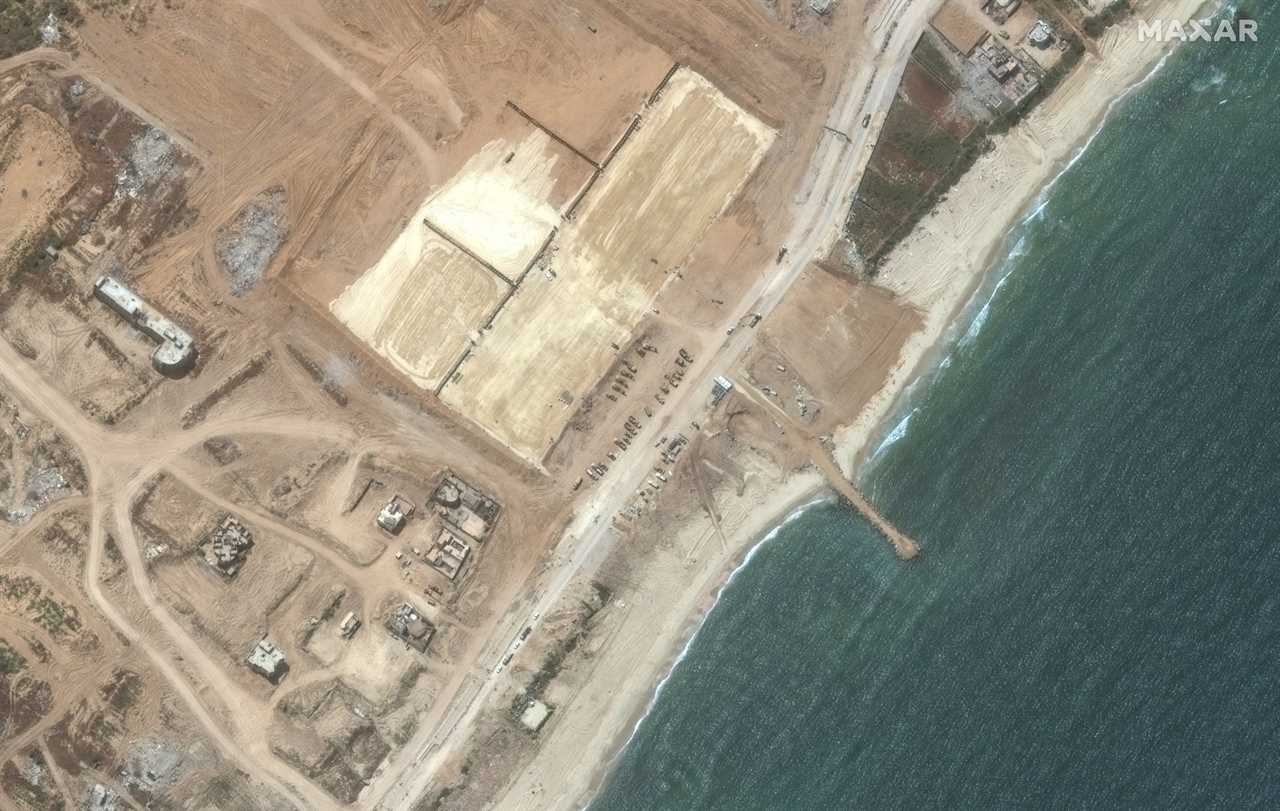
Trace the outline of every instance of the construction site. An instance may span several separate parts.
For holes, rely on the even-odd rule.
[[[798,499],[830,485],[873,520],[903,560],[918,550],[847,481],[828,439],[868,401],[920,320],[913,310],[831,260],[853,193],[924,22],[923,8],[875,2],[880,28],[855,4],[747,0],[674,6],[654,0],[472,0],[363,4],[332,0],[192,4],[135,1],[55,19],[43,44],[0,62],[0,602],[0,808],[521,808],[524,772],[549,736],[604,723],[592,691],[626,669],[621,652],[652,656],[637,606],[690,602],[740,551],[749,518],[782,492]],[[893,47],[874,64],[873,37]]]

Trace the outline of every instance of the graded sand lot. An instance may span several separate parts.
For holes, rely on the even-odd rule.
[[[429,197],[376,264],[330,303],[330,311],[358,337],[421,388],[435,389],[463,353],[470,334],[485,323],[552,234],[564,211],[591,177],[592,166],[513,111],[508,110],[499,120],[502,136],[489,141],[438,191]]]
[[[329,306],[333,314],[357,336],[421,388],[434,388],[465,349],[468,332],[478,328],[506,294],[508,285],[470,256],[435,233],[423,224],[424,205],[382,258]]]
[[[774,139],[774,132],[739,107],[698,74],[683,69],[675,74],[654,106],[642,114],[642,124],[589,193],[580,216],[557,237],[550,267],[544,272],[534,270],[498,314],[490,330],[443,389],[444,400],[536,466],[563,431],[581,397],[596,384],[670,275],[678,270],[706,230],[735,197]]]
[[[561,213],[590,177],[590,165],[515,113],[508,113],[516,131],[511,136],[492,140],[466,162],[460,172],[426,203],[425,216],[433,225],[491,265],[507,279],[515,281],[530,263],[559,222]]]

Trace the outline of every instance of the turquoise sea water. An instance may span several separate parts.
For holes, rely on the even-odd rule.
[[[1280,808],[1280,61],[1280,11],[1259,3],[1262,42],[1255,46],[1188,44],[1118,108],[1091,146],[1040,202],[1044,207],[1013,232],[991,279],[1004,281],[940,368],[903,409],[912,419],[863,471],[863,486],[889,516],[923,543],[923,561],[899,564],[867,525],[835,505],[818,506],[781,529],[733,579],[624,752],[592,809],[1079,808]]]

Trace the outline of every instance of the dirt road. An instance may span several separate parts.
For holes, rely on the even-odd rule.
[[[258,2],[254,0],[242,0],[243,4],[262,13],[293,41],[327,70],[342,80],[394,127],[407,144],[411,146],[430,182],[434,185],[440,178],[438,153],[417,130],[398,113],[356,74],[295,23],[288,13],[273,2]]]
[[[714,334],[722,336],[750,314],[768,315],[802,271],[813,261],[826,254],[838,238],[845,215],[916,41],[941,0],[899,0],[888,5],[870,29],[872,61],[851,60],[826,124],[828,131],[814,153],[793,216],[793,224],[786,241],[787,255],[744,296]],[[624,506],[651,471],[654,458],[614,467],[581,508],[553,554],[556,567],[531,610],[510,613],[484,649],[489,670],[480,689],[468,697],[460,721],[446,730],[423,726],[392,764],[371,786],[362,799],[367,806],[389,809],[407,809],[424,792],[445,760],[462,744],[468,729],[499,681],[492,668],[511,645],[513,635],[557,603],[571,581],[586,567],[602,560],[616,536],[608,519]],[[690,366],[680,396],[671,398],[634,440],[635,447],[651,451],[657,438],[686,428],[705,406],[711,379],[733,367],[749,347],[754,336],[749,329],[735,329],[715,352],[702,352]],[[863,129],[860,122],[869,115],[874,123]]]
[[[273,756],[263,734],[251,734],[250,719],[239,714],[244,708],[253,706],[244,693],[218,668],[167,612],[152,590],[128,517],[130,486],[142,471],[151,469],[154,450],[166,444],[184,449],[200,439],[188,434],[181,441],[166,443],[154,436],[142,437],[107,431],[87,419],[6,343],[0,340],[0,378],[7,389],[61,433],[78,452],[85,466],[90,510],[90,531],[84,575],[84,587],[96,609],[126,638],[141,649],[187,705],[193,715],[224,755],[256,780],[294,801],[301,808],[333,808],[337,805],[326,795]],[[107,538],[106,521],[113,517],[116,532],[121,536],[117,544],[126,562],[133,587],[179,653],[166,652],[139,631],[105,595],[99,576]],[[238,712],[235,727],[230,734],[213,718],[195,690],[176,664],[180,661],[199,670],[202,680]]]

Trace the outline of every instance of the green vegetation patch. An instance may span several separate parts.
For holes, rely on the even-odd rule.
[[[913,54],[913,58],[929,73],[938,81],[953,91],[957,91],[964,86],[964,80],[954,63],[935,39],[935,35],[928,31],[921,38]]]
[[[31,600],[30,607],[36,622],[52,634],[56,636],[67,632],[74,633],[80,630],[81,622],[77,612],[74,607],[60,602],[48,595],[43,594]]]
[[[846,233],[863,254],[870,257],[878,256],[889,237],[901,221],[899,217],[877,211],[869,207],[863,200],[859,199],[852,205],[845,227]]]
[[[900,219],[908,216],[928,189],[928,187],[898,182],[881,174],[878,167],[868,168],[859,189],[856,200],[885,216]]]
[[[34,579],[25,575],[0,575],[0,595],[9,600],[21,600],[33,592],[39,593],[39,587]]]
[[[18,673],[25,669],[27,665],[25,658],[19,652],[3,639],[0,639],[0,674],[6,675],[10,675]]]

